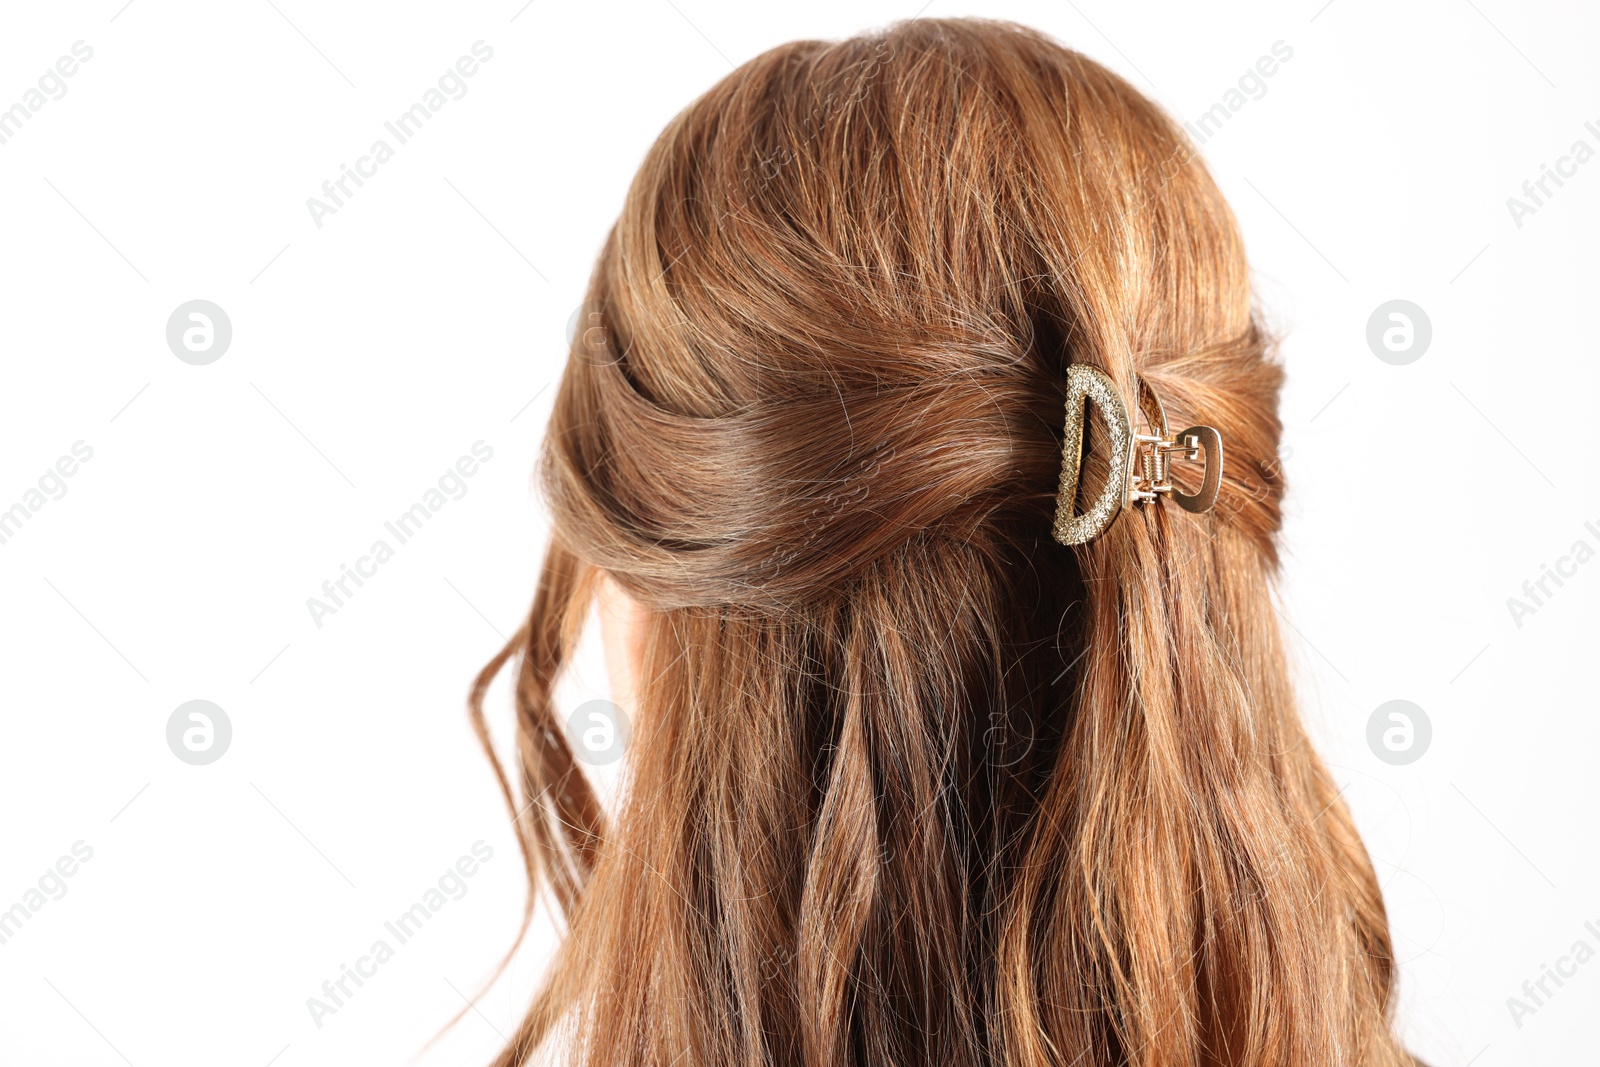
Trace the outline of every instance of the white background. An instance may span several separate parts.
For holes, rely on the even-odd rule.
[[[6,5],[0,17],[0,108],[14,104],[79,39],[95,53],[1,150],[0,509],[15,504],[80,439],[94,454],[0,551],[3,740],[0,744],[0,909],[13,905],[80,839],[94,854],[0,951],[0,1062],[12,1065],[408,1063],[486,978],[516,927],[524,884],[504,810],[462,713],[466,683],[527,610],[548,521],[528,482],[572,312],[641,154],[672,115],[740,61],[794,37],[838,37],[918,13],[914,1],[755,5],[676,0],[610,6],[504,2],[319,5],[300,0],[101,0],[73,5]],[[1553,1064],[1592,1060],[1600,960],[1586,963],[1533,1014],[1514,1021],[1506,1002],[1600,923],[1593,647],[1600,564],[1586,564],[1518,627],[1505,603],[1600,521],[1592,475],[1598,160],[1586,164],[1518,227],[1505,202],[1580,139],[1600,149],[1599,14],[1579,3],[1336,0],[1270,4],[1006,3],[960,8],[935,0],[922,15],[1002,15],[1036,26],[1118,70],[1182,119],[1194,122],[1279,40],[1294,54],[1202,149],[1245,229],[1262,303],[1286,336],[1285,453],[1290,487],[1282,602],[1307,716],[1373,851],[1402,961],[1401,1027],[1431,1064]],[[305,1004],[480,839],[495,852],[450,904],[319,1029]],[[495,454],[425,529],[318,628],[305,604],[480,440]],[[318,229],[304,203],[357,157],[479,39],[495,53],[414,139]],[[421,1062],[479,1065],[511,1031],[552,941],[543,921],[512,973]],[[197,697],[223,706],[235,731],[229,751],[209,767],[180,763],[164,739],[172,710]],[[1380,703],[1399,697],[1426,709],[1434,740],[1416,763],[1390,767],[1367,749],[1366,720]],[[1432,320],[1432,346],[1410,366],[1381,363],[1364,340],[1368,315],[1395,297],[1416,302]],[[196,297],[227,310],[232,347],[208,367],[179,362],[164,340],[168,315]],[[563,706],[603,692],[591,656]],[[493,700],[497,724],[511,721],[504,688]]]

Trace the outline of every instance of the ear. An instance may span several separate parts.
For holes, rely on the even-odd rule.
[[[637,680],[642,672],[643,637],[646,620],[646,610],[608,574],[601,571],[595,585],[595,600],[601,627],[606,665],[614,701],[631,717],[636,713]]]

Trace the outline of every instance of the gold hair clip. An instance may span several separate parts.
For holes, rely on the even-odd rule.
[[[1102,533],[1127,504],[1151,502],[1169,494],[1184,509],[1198,514],[1212,509],[1217,499],[1223,468],[1223,450],[1219,431],[1207,425],[1192,426],[1174,435],[1169,434],[1164,409],[1158,397],[1142,377],[1138,378],[1140,407],[1154,434],[1138,434],[1115,385],[1105,373],[1082,363],[1068,366],[1065,433],[1062,470],[1053,535],[1063,545],[1083,544]],[[1081,472],[1086,405],[1092,400],[1111,441],[1111,463],[1106,482],[1098,497],[1084,513],[1074,513]],[[1200,490],[1192,494],[1183,493],[1169,481],[1169,456],[1178,455],[1197,461],[1203,450],[1206,461]]]

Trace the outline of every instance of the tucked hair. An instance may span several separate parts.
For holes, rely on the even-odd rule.
[[[1277,464],[1281,370],[1252,301],[1244,246],[1228,206],[1176,124],[1120,77],[1029,29],[991,21],[925,19],[836,43],[793,42],[745,63],[672,121],[647,155],[598,260],[543,445],[542,484],[555,521],[530,618],[474,683],[469,707],[487,749],[483,694],[502,667],[516,665],[516,766],[499,774],[534,888],[548,886],[567,926],[537,998],[497,1064],[524,1065],[557,1032],[583,1065],[1050,1067],[1411,1064],[1391,1030],[1394,964],[1382,899],[1363,845],[1297,714],[1271,596],[1283,484]],[[1094,542],[1069,550],[1050,537],[1061,461],[1065,367],[1077,361],[1105,371],[1133,409],[1137,373],[1162,397],[1174,427],[1208,422],[1226,442],[1226,472],[1216,510],[1195,516],[1164,502],[1127,511]],[[604,571],[644,606],[643,672],[620,796],[608,814],[577,764],[552,694]],[[1106,475],[1105,441],[1090,429],[1084,500]]]

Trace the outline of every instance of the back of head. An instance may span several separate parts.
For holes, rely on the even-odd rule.
[[[1380,895],[1359,838],[1297,720],[1270,598],[1282,487],[1276,465],[1280,371],[1254,315],[1242,242],[1228,206],[1174,124],[1125,82],[1089,60],[1013,24],[923,19],[839,43],[795,42],[747,62],[674,120],[646,158],[599,260],[548,431],[542,472],[555,530],[531,619],[474,688],[476,722],[489,677],[519,655],[519,824],[532,876],[549,884],[570,925],[545,987],[501,1064],[521,1064],[553,1028],[571,1024],[576,1062],[602,1064],[1152,1065],[1409,1064],[1389,1030],[1393,964]],[[1093,542],[1067,549],[1050,537],[1062,460],[1065,369],[1073,362],[1102,369],[1129,399],[1143,376],[1178,425],[1214,424],[1229,450],[1217,508],[1201,516],[1163,505],[1129,511]],[[608,819],[574,762],[550,695],[601,570],[648,607],[639,704],[619,807]],[[1105,441],[1090,435],[1085,481],[1105,479]]]

